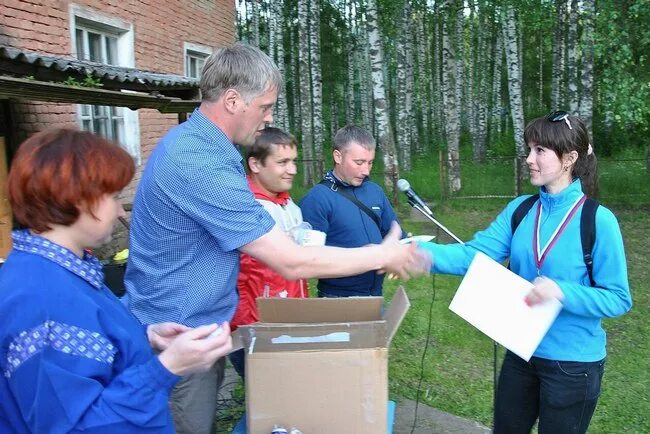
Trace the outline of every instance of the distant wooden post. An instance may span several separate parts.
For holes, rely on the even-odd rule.
[[[12,246],[11,240],[12,220],[12,215],[11,208],[8,201],[7,183],[8,167],[7,169],[6,147],[4,137],[0,136],[0,213],[0,258],[5,259]]]

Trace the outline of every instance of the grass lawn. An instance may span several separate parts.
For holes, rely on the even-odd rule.
[[[492,423],[493,373],[493,342],[449,310],[448,306],[460,281],[459,277],[437,275],[433,277],[417,279],[404,283],[413,304],[391,347],[389,372],[391,397],[398,400],[402,397],[416,399],[419,384],[419,395],[421,402],[447,412],[478,421],[488,426]],[[650,300],[650,257],[647,252],[647,242],[650,237],[650,214],[647,208],[635,209],[615,209],[623,231],[634,303],[632,311],[623,317],[605,320],[604,324],[608,334],[608,357],[603,384],[603,390],[589,433],[650,433],[650,407],[648,395],[650,388],[650,344],[647,338]],[[454,202],[436,209],[437,218],[461,239],[468,240],[475,231],[484,228],[500,210],[504,203],[479,201]],[[407,219],[402,220],[405,228],[417,234],[437,234],[441,242],[448,242],[448,237],[428,222],[416,223]],[[389,300],[398,282],[387,282],[385,286],[386,295]],[[498,368],[505,349],[499,348]],[[427,347],[427,331],[430,325],[431,329]]]

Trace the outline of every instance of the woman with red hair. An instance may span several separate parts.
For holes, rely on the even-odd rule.
[[[131,181],[135,169],[131,157],[120,147],[90,133],[65,129],[56,129],[35,134],[21,145],[13,161],[8,180],[9,199],[17,222],[26,228],[12,232],[13,248],[0,272],[0,386],[0,432],[130,432],[175,432],[168,406],[169,392],[182,375],[207,369],[232,348],[228,324],[213,324],[192,329],[174,322],[142,326],[104,284],[100,262],[86,250],[110,240],[115,221],[125,214],[117,195]]]

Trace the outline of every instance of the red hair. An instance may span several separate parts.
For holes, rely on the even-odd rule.
[[[119,192],[132,180],[135,170],[134,162],[130,155],[117,145],[92,133],[70,129],[54,129],[36,133],[21,144],[12,162],[8,178],[8,194],[15,218],[21,224],[37,232],[43,232],[51,229],[52,224],[69,226],[77,220],[81,211],[89,211],[92,215],[92,210],[102,196]]]

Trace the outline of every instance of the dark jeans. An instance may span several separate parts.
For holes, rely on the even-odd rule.
[[[557,361],[533,357],[528,363],[508,350],[503,363],[499,379],[495,409],[494,434],[529,434],[535,422],[539,417],[538,428],[540,434],[586,433],[600,394],[601,383],[604,370],[605,359],[595,362],[573,362]]]
[[[235,370],[238,373],[242,380],[245,380],[245,349],[241,349],[228,354],[229,359]]]

